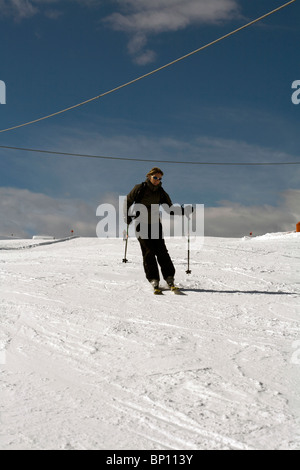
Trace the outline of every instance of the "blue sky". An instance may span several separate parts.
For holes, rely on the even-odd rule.
[[[299,162],[299,129],[300,107],[292,103],[292,83],[300,78],[298,45],[300,38],[300,3],[296,2],[263,21],[173,66],[124,89],[69,112],[32,125],[0,134],[0,145],[109,156],[161,160],[216,162]],[[0,78],[6,85],[6,104],[0,104],[0,130],[50,114],[100,94],[165,64],[225,34],[283,4],[281,0],[132,0],[67,0],[0,0],[0,37],[1,57]],[[0,149],[0,235],[31,236],[39,232],[62,237],[72,229],[81,236],[96,236],[96,208],[103,202],[116,203],[119,195],[126,195],[135,184],[144,180],[145,175],[154,164],[145,162],[112,161],[56,156]],[[203,166],[161,163],[165,173],[163,185],[174,202],[205,204],[205,234],[215,236],[238,236],[293,229],[300,218],[299,166]]]

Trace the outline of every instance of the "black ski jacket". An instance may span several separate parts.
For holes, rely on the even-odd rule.
[[[151,205],[159,205],[166,204],[169,208],[173,205],[169,195],[165,192],[161,184],[155,187],[148,179],[144,182],[136,185],[130,192],[127,196],[126,203],[124,207],[124,219],[128,222],[130,222],[130,217],[128,216],[128,212],[130,208],[133,204],[143,204],[147,208],[148,212],[148,223],[151,224]]]

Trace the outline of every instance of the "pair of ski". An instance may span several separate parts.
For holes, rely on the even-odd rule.
[[[180,288],[175,286],[170,286],[172,287],[164,288],[159,287],[154,289],[154,295],[163,295],[164,290],[165,291],[169,291],[175,295],[185,295],[181,290]]]

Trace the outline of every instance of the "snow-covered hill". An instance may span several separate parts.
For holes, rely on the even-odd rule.
[[[300,373],[299,298],[300,234],[292,233],[245,239],[206,238],[203,248],[191,252],[191,275],[186,274],[186,240],[173,239],[166,241],[177,269],[177,281],[185,290],[186,296],[174,296],[169,291],[160,297],[154,296],[144,278],[139,245],[135,239],[129,239],[128,264],[122,263],[124,245],[122,240],[78,238],[59,243],[38,246],[38,241],[0,241],[0,291],[1,449],[188,449],[299,449]]]

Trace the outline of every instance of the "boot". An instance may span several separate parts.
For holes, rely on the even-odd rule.
[[[167,277],[166,281],[168,286],[171,288],[172,287],[174,287],[174,277],[170,276],[168,277]]]
[[[152,286],[154,290],[159,289],[159,280],[151,280],[150,283]]]

